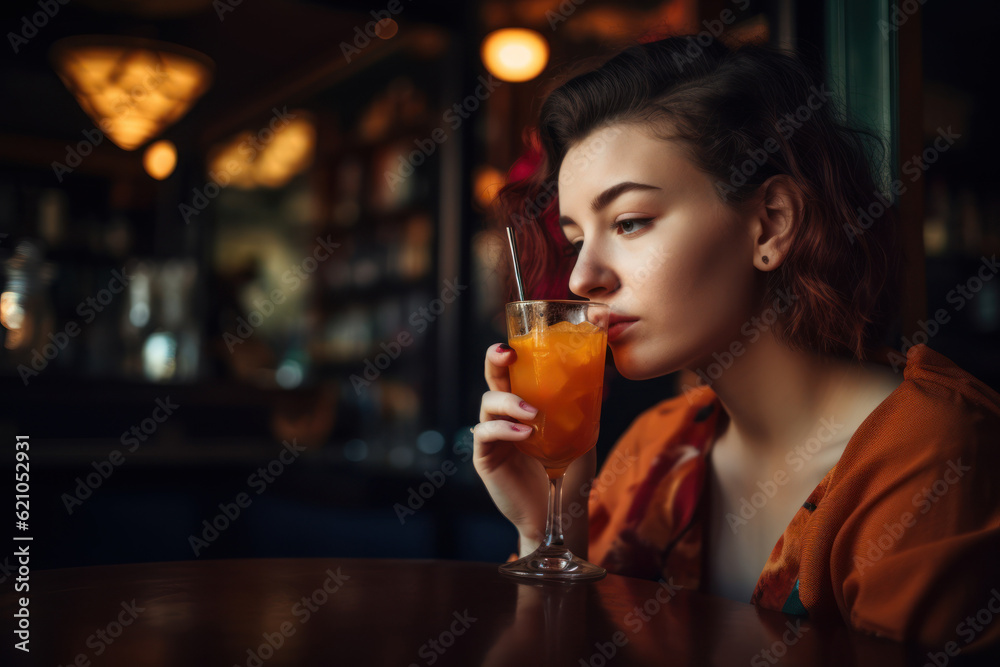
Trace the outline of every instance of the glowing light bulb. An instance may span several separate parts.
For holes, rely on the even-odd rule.
[[[548,44],[542,35],[535,31],[521,28],[508,28],[492,32],[484,38],[481,48],[481,56],[486,69],[497,78],[505,81],[514,82],[527,81],[536,77],[543,71],[548,62],[549,50]]]
[[[149,175],[158,180],[163,180],[169,176],[174,170],[177,162],[177,154],[175,145],[171,142],[167,140],[160,140],[150,145],[146,150],[143,157],[143,164],[145,169]]]

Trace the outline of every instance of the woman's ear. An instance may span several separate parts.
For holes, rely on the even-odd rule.
[[[803,194],[788,175],[778,175],[769,178],[759,188],[755,206],[750,212],[751,220],[750,230],[753,238],[754,246],[753,264],[756,268],[763,271],[769,271],[779,267],[786,257],[795,230],[801,225],[804,212]]]

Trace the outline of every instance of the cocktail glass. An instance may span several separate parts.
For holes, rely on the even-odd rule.
[[[598,437],[610,306],[596,302],[563,300],[514,301],[506,306],[508,343],[517,352],[517,361],[509,368],[512,392],[539,410],[531,421],[521,420],[535,429],[527,439],[516,444],[520,451],[539,460],[549,476],[548,513],[544,541],[533,553],[499,567],[502,573],[519,577],[574,581],[600,578],[607,574],[605,570],[575,555],[565,546],[562,527],[562,482],[567,466],[595,446]]]

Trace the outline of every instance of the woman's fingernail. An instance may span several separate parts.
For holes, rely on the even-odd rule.
[[[505,352],[512,351],[512,348],[508,345],[504,343],[500,343],[498,346],[498,350],[501,352]]]
[[[531,430],[530,426],[519,424],[513,424],[512,422],[511,426],[512,430],[519,432],[525,432]]]
[[[538,410],[527,403],[528,402],[521,400],[518,406],[523,410],[533,415],[537,414]]]

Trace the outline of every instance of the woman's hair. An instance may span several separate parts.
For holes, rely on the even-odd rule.
[[[732,50],[715,40],[705,47],[692,36],[678,36],[629,47],[595,69],[566,80],[544,98],[528,155],[516,164],[497,199],[502,221],[515,227],[529,298],[567,298],[569,273],[576,259],[559,228],[556,182],[560,165],[569,148],[595,131],[619,123],[643,124],[657,137],[679,141],[694,164],[713,179],[719,199],[738,211],[755,202],[759,186],[774,175],[788,175],[787,184],[798,190],[804,206],[800,225],[793,231],[787,254],[779,268],[766,273],[763,302],[772,303],[782,290],[797,297],[772,327],[779,339],[792,348],[863,359],[880,344],[896,315],[902,257],[893,207],[883,197],[869,164],[881,164],[882,147],[876,136],[850,127],[841,119],[830,93],[796,57],[768,46],[746,45]]]

